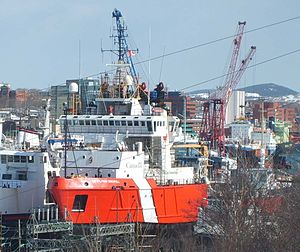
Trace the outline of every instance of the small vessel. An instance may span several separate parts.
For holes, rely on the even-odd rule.
[[[175,140],[180,133],[178,116],[169,116],[163,102],[164,96],[163,83],[159,83],[154,92],[149,93],[145,83],[139,83],[132,59],[132,50],[128,49],[124,25],[121,12],[115,9],[112,13],[117,25],[116,34],[118,49],[118,63],[113,65],[116,69],[115,75],[110,78],[108,74],[101,78],[100,94],[87,114],[64,114],[59,120],[63,135],[67,137],[81,136],[82,142],[71,145],[65,142],[61,173],[65,176],[54,176],[49,179],[48,189],[60,210],[60,215],[76,224],[133,222],[152,223],[179,223],[196,222],[199,209],[207,204],[207,196],[208,186],[203,164],[204,156],[199,152],[193,152],[193,158],[186,158],[176,159],[175,150]],[[185,146],[186,153],[190,147]]]

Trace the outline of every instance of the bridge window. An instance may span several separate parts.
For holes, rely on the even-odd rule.
[[[22,173],[18,174],[18,180],[27,180],[27,174],[25,173]]]
[[[132,126],[132,121],[127,121],[127,125],[130,126]]]
[[[106,126],[108,126],[108,121],[103,121],[103,125]]]
[[[96,121],[94,120],[92,120],[91,123],[92,125],[96,125]]]
[[[120,126],[120,121],[115,121],[115,126]]]
[[[1,155],[1,162],[2,164],[6,164],[7,162],[7,160],[6,155]]]
[[[170,122],[169,125],[169,131],[174,132],[175,132],[176,122]]]
[[[20,156],[14,156],[14,162],[18,162],[16,163],[20,162]]]
[[[86,120],[85,123],[85,125],[91,125],[90,120]]]
[[[156,132],[156,129],[157,123],[158,122],[154,121],[154,132]]]
[[[124,126],[126,126],[126,121],[121,121],[121,125]]]
[[[12,178],[12,174],[2,174],[2,179],[11,180]]]
[[[21,156],[21,163],[26,163],[26,156]]]
[[[102,126],[102,120],[97,120],[97,125]]]
[[[9,155],[8,156],[8,162],[13,162],[13,156]]]
[[[141,126],[145,126],[145,121],[141,121]]]
[[[29,156],[27,157],[28,159],[28,163],[34,163],[34,156]]]
[[[73,124],[74,126],[79,125],[79,121],[77,120],[73,120]]]
[[[175,122],[174,125],[174,133],[176,131],[179,125],[179,122]]]
[[[109,123],[110,126],[114,126],[114,121],[110,120]]]
[[[152,125],[151,121],[147,121],[147,127],[149,132],[152,132]]]
[[[72,211],[76,212],[77,211],[85,211],[87,201],[88,197],[88,195],[76,195],[73,203]]]
[[[138,121],[134,121],[134,126],[139,126],[139,122]]]
[[[84,120],[79,120],[79,125],[84,125]]]

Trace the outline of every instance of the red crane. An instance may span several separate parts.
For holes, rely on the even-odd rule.
[[[233,90],[236,86],[240,80],[255,52],[256,48],[255,46],[252,46],[246,58],[242,60],[237,70],[236,69],[240,48],[243,35],[244,29],[246,22],[239,22],[237,32],[235,37],[233,41],[233,51],[225,81],[222,87],[218,89],[210,95],[208,101],[203,104],[203,116],[201,125],[200,130],[200,139],[211,143],[211,148],[218,149],[222,155],[224,152],[225,130],[224,128],[225,120],[226,108],[230,98]]]

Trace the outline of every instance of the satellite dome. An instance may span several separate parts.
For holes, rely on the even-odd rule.
[[[130,86],[131,85],[133,84],[133,79],[131,75],[126,75],[125,79],[125,83]]]
[[[78,84],[74,82],[73,82],[69,84],[69,93],[78,93]]]

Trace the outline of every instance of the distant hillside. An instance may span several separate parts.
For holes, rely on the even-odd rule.
[[[206,93],[210,93],[214,90],[212,89],[200,89],[202,90],[197,90],[189,92],[190,95],[200,94],[201,92],[201,94]]]
[[[287,87],[286,87],[272,83],[265,83],[267,84],[263,84],[255,85],[239,89],[237,90],[241,90],[244,91],[248,93],[257,93],[261,96],[276,97],[292,95],[296,95],[299,93]]]
[[[286,87],[272,83],[267,83],[263,84],[260,84],[238,89],[236,90],[241,90],[246,92],[247,93],[256,93],[260,95],[260,96],[275,97],[285,96],[292,95],[296,95],[299,93],[287,87]],[[195,95],[203,93],[208,93],[212,92],[212,89],[202,89],[204,90],[199,90],[190,92],[191,95]]]

